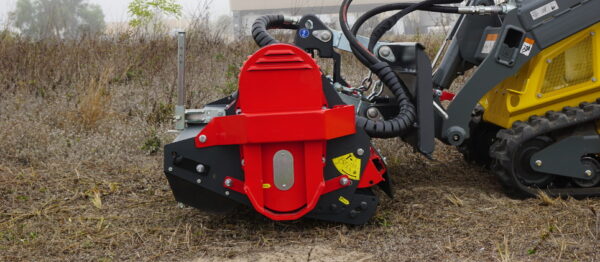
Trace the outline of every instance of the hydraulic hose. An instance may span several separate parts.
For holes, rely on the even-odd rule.
[[[381,81],[394,93],[396,101],[399,107],[399,112],[397,116],[389,120],[380,121],[372,120],[359,116],[356,123],[365,130],[370,137],[387,138],[400,136],[406,133],[413,125],[416,119],[416,109],[408,97],[405,84],[400,80],[387,63],[381,61],[362,45],[350,30],[347,20],[347,12],[352,0],[344,0],[341,6],[339,13],[340,26],[345,36],[348,40],[352,48],[358,59],[374,73],[378,76]]]
[[[372,9],[361,15],[353,25],[351,30],[353,35],[356,36],[362,25],[369,19],[379,14],[390,11],[401,10],[405,9],[417,3],[394,3],[377,7]],[[458,13],[459,10],[458,7],[446,6],[434,6],[423,6],[418,8],[418,10],[434,12],[443,13]]]
[[[370,37],[368,46],[368,50],[372,51],[376,44],[383,35],[388,31],[403,17],[414,11],[421,9],[433,7],[436,4],[446,4],[459,3],[463,0],[426,0],[421,2],[415,3],[403,9],[399,12],[379,23],[373,31]],[[456,8],[456,12],[458,12],[458,8]]]
[[[254,40],[258,46],[262,47],[273,44],[279,43],[279,41],[270,35],[268,32],[269,29],[298,29],[298,26],[290,20],[286,20],[283,15],[266,15],[260,17],[256,19],[252,27],[252,35]]]
[[[418,9],[437,12],[445,12],[449,13],[458,12],[457,8],[439,6],[435,6],[428,2],[455,2],[458,0],[428,0],[420,3],[406,4],[393,4],[384,6],[371,10],[362,16],[355,24],[351,31],[347,22],[347,12],[352,0],[344,0],[340,9],[339,15],[340,19],[340,25],[344,34],[350,43],[352,50],[358,59],[374,73],[378,76],[381,81],[391,90],[394,95],[399,107],[399,112],[397,116],[389,120],[380,121],[372,120],[359,116],[356,123],[365,130],[371,137],[386,138],[401,136],[412,127],[416,119],[416,110],[407,94],[407,90],[406,86],[393,71],[387,63],[379,60],[372,52],[372,48],[368,49],[361,44],[356,38],[356,33],[364,22],[373,16],[386,11],[402,9],[402,11],[391,18],[386,19],[391,25],[383,24],[378,25],[379,30],[383,32],[378,35],[373,34],[370,38],[376,37],[378,42],[380,37],[392,27],[404,15]],[[252,36],[256,43],[261,47],[278,43],[280,42],[269,34],[267,30],[276,28],[289,29],[297,29],[300,27],[285,19],[284,15],[266,15],[258,18],[252,26]],[[371,40],[369,45],[374,44]]]
[[[370,10],[365,13],[359,17],[352,27],[352,32],[356,36],[360,28],[367,20],[379,14],[390,11],[402,10],[407,8],[412,5],[417,3],[394,3],[377,7]],[[418,10],[442,13],[458,13],[459,11],[458,7],[448,6],[438,6],[435,5],[431,6],[423,6],[418,8]]]

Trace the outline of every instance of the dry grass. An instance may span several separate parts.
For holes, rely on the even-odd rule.
[[[389,167],[396,186],[394,200],[382,196],[382,203],[377,215],[367,225],[355,227],[309,220],[286,222],[272,222],[245,208],[228,215],[209,214],[190,208],[178,208],[162,173],[161,147],[174,137],[168,133],[175,80],[175,42],[171,39],[137,40],[125,36],[115,39],[33,43],[3,35],[0,43],[0,261],[84,261],[157,260],[166,261],[196,259],[203,261],[235,259],[240,260],[349,260],[506,261],[599,260],[598,243],[600,236],[599,199],[565,200],[539,199],[515,200],[504,197],[496,180],[485,170],[465,163],[455,149],[439,144],[434,161],[422,157],[396,140],[376,140],[391,163]],[[188,105],[197,107],[235,89],[237,69],[246,57],[256,49],[248,40],[223,45],[216,40],[191,34],[188,46]],[[344,73],[353,82],[359,81],[366,72],[353,61],[344,66]]]

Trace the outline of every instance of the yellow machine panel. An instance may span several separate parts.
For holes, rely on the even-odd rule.
[[[519,120],[523,121],[534,115],[543,115],[549,110],[559,111],[568,106],[577,106],[583,102],[593,102],[600,97],[600,38],[600,22],[584,30],[545,49],[523,66],[518,73],[504,81],[484,96],[480,102],[485,109],[483,117],[485,121],[492,123],[505,128],[510,128],[515,121]]]

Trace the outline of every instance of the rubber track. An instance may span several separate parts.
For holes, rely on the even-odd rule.
[[[521,144],[536,137],[584,123],[600,119],[600,98],[594,103],[583,103],[578,107],[566,107],[561,112],[549,111],[543,116],[533,116],[526,122],[518,121],[514,123],[511,129],[504,129],[499,131],[496,142],[490,148],[490,155],[492,159],[491,169],[496,174],[509,196],[519,198],[537,196],[541,190],[551,197],[564,197],[568,196],[577,197],[581,197],[600,196],[600,187],[586,188],[546,188],[544,189],[525,185],[510,172],[514,169],[512,157]]]

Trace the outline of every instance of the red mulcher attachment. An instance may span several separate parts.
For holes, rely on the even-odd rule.
[[[324,92],[324,88],[333,88],[322,75],[319,67],[311,56],[300,48],[285,44],[274,44],[261,49],[247,60],[240,71],[238,97],[230,97],[213,103],[214,107],[223,106],[226,116],[212,118],[208,124],[196,128],[195,137],[185,133],[166,149],[165,172],[178,201],[203,209],[221,210],[235,202],[253,206],[255,210],[273,220],[294,220],[306,216],[321,219],[362,225],[374,214],[378,201],[369,188],[384,182],[384,189],[389,189],[389,181],[383,161],[370,144],[370,139],[363,130],[356,128],[354,105],[335,104],[334,92]]]

